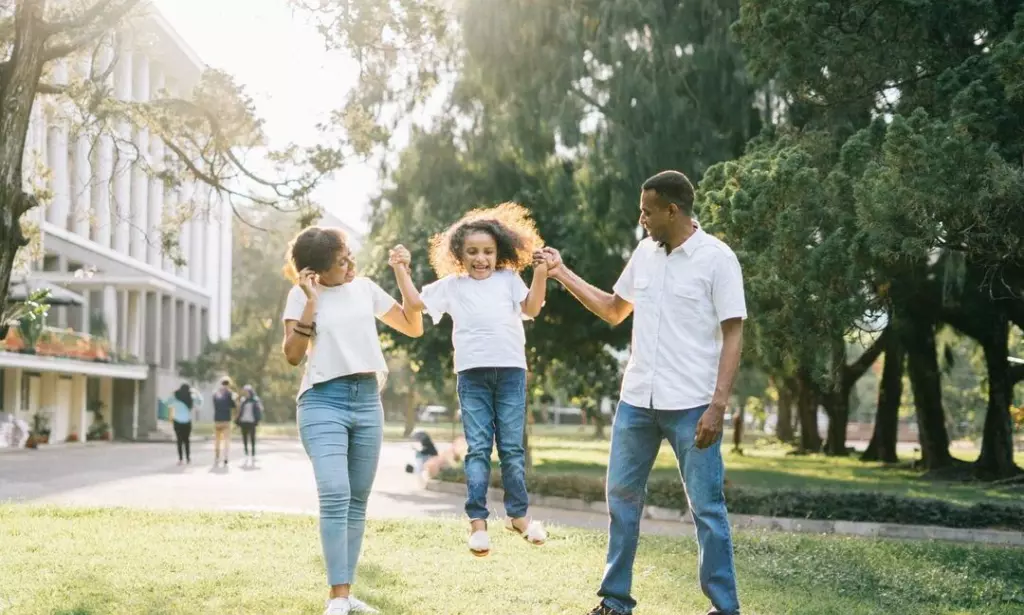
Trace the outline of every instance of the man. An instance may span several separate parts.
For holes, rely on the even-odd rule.
[[[213,393],[214,418],[215,452],[214,465],[219,465],[221,456],[221,443],[223,440],[224,452],[223,464],[227,467],[230,440],[231,424],[236,407],[236,400],[234,392],[230,388],[231,380],[226,377],[221,380],[219,389]]]
[[[643,183],[640,202],[640,222],[649,236],[640,242],[610,294],[592,286],[562,264],[558,251],[547,247],[536,257],[546,259],[549,273],[592,312],[615,327],[633,313],[631,354],[623,376],[619,405],[614,419],[607,478],[607,497],[610,519],[607,565],[598,594],[603,600],[589,615],[629,615],[637,604],[631,595],[632,575],[648,478],[663,439],[667,438],[677,457],[697,535],[700,586],[713,605],[710,614],[735,615],[739,613],[731,537],[723,491],[724,470],[720,447],[723,419],[740,359],[743,321],[746,314],[741,268],[733,251],[721,241],[700,229],[692,218],[694,190],[685,174],[665,170]]]

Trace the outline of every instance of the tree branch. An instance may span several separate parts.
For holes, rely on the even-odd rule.
[[[852,364],[843,368],[843,384],[844,388],[849,388],[871,367],[884,350],[888,338],[891,334],[888,326],[867,350]]]
[[[70,55],[91,43],[104,33],[114,28],[125,16],[139,5],[142,0],[122,0],[116,4],[101,0],[74,18],[44,24],[44,29],[49,36],[64,35],[67,40],[63,43],[51,45],[44,49],[44,59],[48,61]]]
[[[62,85],[41,82],[40,81],[36,87],[36,93],[46,95],[59,95],[67,93],[67,87]]]

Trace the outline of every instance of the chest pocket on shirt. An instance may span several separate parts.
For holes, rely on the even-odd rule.
[[[711,305],[709,292],[703,281],[698,278],[686,278],[674,282],[671,286],[671,296],[672,308],[682,315],[699,318],[703,320],[710,318],[709,310]]]
[[[642,298],[645,299],[649,297],[651,289],[651,281],[649,277],[636,277],[633,281],[633,290],[635,298],[638,300]]]

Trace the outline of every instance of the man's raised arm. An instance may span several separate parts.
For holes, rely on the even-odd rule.
[[[613,326],[617,326],[632,313],[633,305],[615,293],[608,293],[593,286],[563,264],[560,254],[555,248],[545,247],[535,255],[535,260],[542,259],[546,262],[548,269],[548,276],[558,281],[585,307],[600,318]]]

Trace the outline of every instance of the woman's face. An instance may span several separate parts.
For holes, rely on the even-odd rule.
[[[495,271],[497,255],[497,245],[495,239],[490,233],[483,231],[474,231],[466,236],[462,248],[461,260],[464,268],[471,278],[481,280],[490,277]]]
[[[320,283],[326,286],[336,286],[348,283],[354,279],[356,272],[356,266],[350,250],[346,245],[337,253],[335,263],[326,271],[319,273],[319,279]]]

